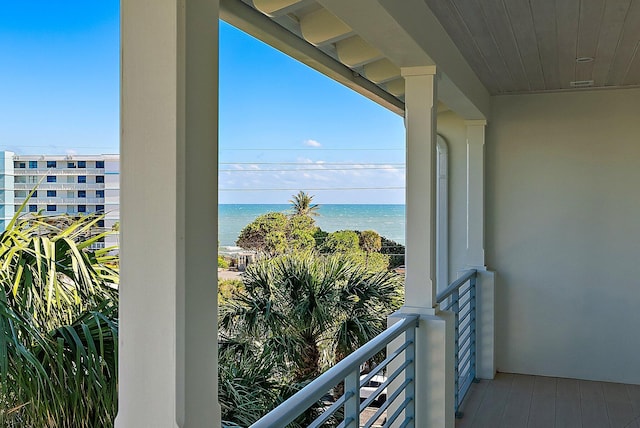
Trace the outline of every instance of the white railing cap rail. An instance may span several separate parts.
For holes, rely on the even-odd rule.
[[[453,292],[459,288],[469,280],[477,274],[477,270],[473,269],[463,271],[461,276],[451,283],[447,288],[437,295],[437,303],[441,303],[443,301],[448,297],[453,294]]]

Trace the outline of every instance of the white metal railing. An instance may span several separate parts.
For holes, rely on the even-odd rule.
[[[459,410],[460,406],[472,384],[476,379],[476,283],[477,271],[473,269],[462,272],[461,276],[453,282],[437,296],[437,301],[440,305],[440,309],[453,311],[455,316],[455,409],[456,417],[461,418],[462,414]]]
[[[403,427],[414,427],[415,401],[415,335],[418,322],[418,315],[407,316],[355,351],[269,413],[253,424],[250,428],[265,428],[284,427],[305,413],[311,407],[318,402],[343,381],[345,392],[331,403],[322,403],[323,411],[308,427],[313,428],[321,427],[333,418],[340,421],[338,427],[346,428],[371,427],[393,403],[393,414],[387,416],[383,426],[388,428],[393,424]],[[368,374],[361,379],[361,366],[385,348],[395,339],[404,334],[404,341]],[[384,371],[391,361],[399,363],[393,373],[386,373],[386,379],[369,396],[361,402],[360,388]],[[371,405],[387,389],[386,399],[369,419],[365,421],[361,420],[362,411]],[[399,386],[391,391],[391,385],[396,379]]]
[[[71,198],[65,197],[50,197],[42,196],[32,197],[28,200],[30,204],[51,204],[74,205],[82,205],[105,204],[105,198],[98,198],[76,197]],[[21,196],[19,197],[15,197],[15,203],[20,204],[26,200],[26,197]]]
[[[37,191],[44,190],[92,190],[99,189],[97,190],[105,189],[105,183],[66,183],[62,182],[50,183],[44,182],[39,184],[37,183],[24,183],[14,182],[14,189],[19,190],[25,190],[30,191],[33,187],[37,186]]]
[[[52,167],[50,168],[39,168],[35,169],[29,168],[14,168],[14,175],[18,176],[39,175],[37,176],[54,175],[75,175],[73,176],[82,175],[104,175],[104,169],[88,168],[70,168]]]

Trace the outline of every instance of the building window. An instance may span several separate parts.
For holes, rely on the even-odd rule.
[[[47,197],[56,197],[57,195],[57,191],[55,190],[47,190]]]
[[[58,180],[56,180],[56,176],[47,176],[47,182],[50,183],[54,183]]]
[[[47,168],[56,168],[57,166],[57,162],[55,161],[47,161],[46,166],[47,164]]]
[[[78,175],[78,179],[77,182],[80,183],[86,183],[86,176],[81,176],[83,175],[79,176]]]
[[[104,190],[96,190],[96,198],[104,198]]]
[[[23,169],[26,168],[26,163],[24,162],[14,162],[14,166],[15,168],[19,168]]]
[[[36,161],[29,161],[29,168],[32,169],[36,169],[38,166],[38,162]]]
[[[76,168],[76,166],[75,162],[68,162],[67,164],[67,168]]]
[[[33,204],[30,204],[29,207],[29,212],[37,212],[37,205]]]
[[[95,162],[96,168],[104,168],[104,161],[97,161]]]
[[[86,161],[78,161],[77,163],[77,167],[80,168],[86,168]]]
[[[38,194],[37,190],[35,191],[33,191],[32,197],[37,198]]]
[[[86,191],[84,190],[79,190],[78,193],[78,198],[86,198]]]
[[[85,213],[86,211],[86,205],[78,205],[78,212],[81,213]]]
[[[53,212],[57,210],[57,206],[55,205],[47,205],[47,211],[49,212]]]
[[[104,183],[104,176],[96,176],[96,183]]]
[[[97,225],[99,227],[104,228],[105,223],[104,220],[98,220]]]
[[[102,213],[103,211],[104,213],[104,205],[96,205],[96,212]]]

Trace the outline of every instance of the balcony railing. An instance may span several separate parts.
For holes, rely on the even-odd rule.
[[[413,427],[415,410],[415,338],[418,321],[418,315],[409,315],[347,357],[251,426],[251,428],[283,427],[295,420],[312,406],[319,403],[324,411],[308,427],[320,427],[332,418],[342,420],[338,426],[346,428],[371,427],[387,410],[394,411],[386,419],[382,426]],[[436,297],[442,311],[452,311],[455,316],[455,409],[456,417],[462,417],[459,408],[476,377],[476,270],[467,270]],[[370,373],[361,379],[360,366],[404,333],[404,342]],[[395,368],[369,397],[360,402],[360,388],[385,370],[393,360]],[[396,384],[401,384],[388,394],[385,402],[365,421],[361,420],[363,410],[370,406],[379,395]],[[321,402],[340,382],[344,382],[344,393],[333,402]]]
[[[393,413],[386,418],[385,427],[397,423],[403,427],[414,427],[415,389],[414,379],[415,367],[415,334],[418,323],[418,315],[408,315],[341,361],[272,411],[253,424],[251,428],[283,427],[292,422],[314,405],[318,403],[340,384],[344,381],[344,393],[334,401],[321,404],[324,408],[320,416],[311,423],[308,427],[321,427],[332,418],[341,420],[339,427],[349,428],[370,427],[392,406]],[[404,340],[395,351],[387,353],[387,358],[361,380],[361,366],[403,334]],[[396,367],[392,373],[387,373],[386,379],[364,401],[360,400],[360,389],[377,375],[382,373],[393,360]],[[361,420],[362,412],[388,388],[387,399],[367,421]],[[395,381],[401,385],[391,392],[391,384]]]
[[[104,169],[88,168],[55,168],[39,168],[35,169],[29,168],[15,168],[14,173],[16,176],[29,175],[37,176],[52,175],[104,175],[105,171]]]
[[[98,204],[105,205],[105,199],[103,198],[74,197],[70,198],[66,197],[39,197],[32,197],[28,200],[30,204],[43,205],[48,204],[71,205],[91,205]],[[14,201],[17,206],[22,203],[28,198],[24,197],[15,197]]]
[[[453,282],[437,296],[437,300],[440,305],[440,309],[453,311],[455,315],[455,407],[456,417],[462,417],[459,408],[473,382],[476,380],[476,284],[477,270],[466,270],[458,279]]]
[[[14,185],[15,190],[25,190],[29,191],[35,187],[39,190],[86,190],[105,189],[105,183],[57,183],[59,182],[53,183],[44,182],[39,184],[37,183],[25,183],[15,182]]]

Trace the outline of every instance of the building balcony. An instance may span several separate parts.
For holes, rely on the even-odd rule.
[[[36,168],[32,169],[28,168],[14,168],[14,176],[35,176],[33,175],[42,176],[53,175],[58,176],[62,175],[67,176],[71,175],[75,176],[80,175],[105,175],[105,168]]]
[[[43,182],[39,184],[37,183],[14,183],[15,190],[23,190],[30,191],[37,186],[37,191],[46,190],[98,190],[105,189],[105,183],[55,183]]]
[[[45,197],[31,197],[28,203],[38,205],[54,204],[59,205],[94,205],[96,204],[105,205],[104,198],[83,198],[75,197],[71,198],[63,197],[53,197],[49,198]],[[15,200],[15,204],[18,205],[22,204],[26,198],[16,197]]]
[[[520,374],[496,373],[493,379],[479,379],[478,367],[485,364],[481,361],[496,350],[480,349],[476,337],[479,332],[480,312],[487,311],[476,303],[476,271],[467,271],[438,296],[440,310],[452,316],[453,344],[439,347],[437,338],[432,338],[424,321],[414,315],[399,315],[400,321],[329,370],[276,409],[254,424],[251,428],[263,428],[281,422],[288,423],[311,406],[320,404],[322,414],[309,426],[320,426],[338,413],[343,427],[424,427],[425,415],[417,416],[421,408],[428,408],[431,415],[443,406],[445,415],[435,426],[463,428],[526,428],[609,427],[640,428],[640,385]],[[386,344],[386,359],[368,375],[359,371],[371,355],[384,349]],[[435,372],[429,364],[437,366],[437,371],[452,372],[433,381],[423,374]],[[344,381],[344,394],[338,399],[326,399],[335,395],[332,386]],[[432,353],[444,356],[451,364],[426,357]],[[374,377],[382,380],[372,387],[366,383]],[[441,397],[440,405],[433,406],[434,397]],[[429,342],[431,349],[423,347]]]

